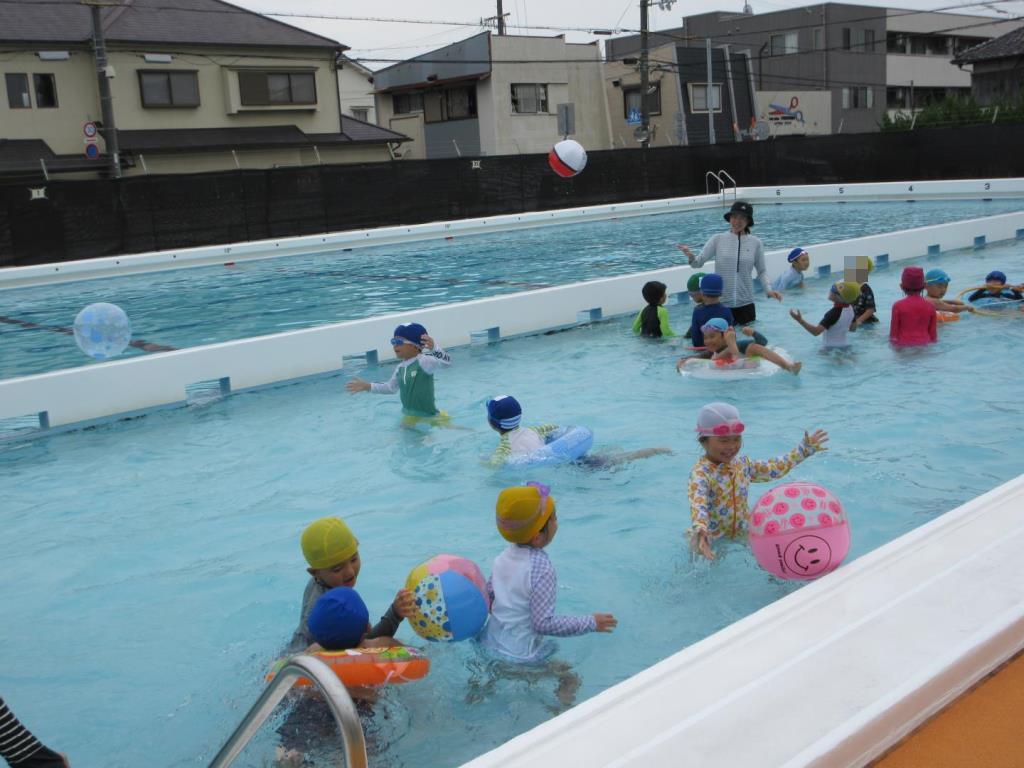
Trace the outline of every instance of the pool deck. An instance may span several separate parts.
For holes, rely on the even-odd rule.
[[[1024,654],[1020,654],[951,704],[873,764],[873,768],[960,768],[968,766],[984,766],[988,768],[1018,768],[1024,764],[1024,740],[1020,739],[1021,715],[1024,710]]]

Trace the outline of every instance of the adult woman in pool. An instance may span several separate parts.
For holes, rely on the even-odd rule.
[[[752,205],[746,202],[736,201],[724,216],[730,227],[729,231],[713,235],[707,242],[698,257],[685,245],[678,246],[686,256],[691,267],[699,267],[711,260],[715,260],[715,272],[722,277],[724,284],[722,303],[731,310],[737,327],[756,321],[752,276],[752,269],[756,271],[767,296],[781,301],[781,293],[770,289],[771,283],[765,268],[764,247],[760,239],[750,234],[750,228],[754,225]]]

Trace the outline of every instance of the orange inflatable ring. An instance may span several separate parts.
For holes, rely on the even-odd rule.
[[[327,663],[346,687],[373,686],[405,683],[423,678],[429,673],[430,661],[416,649],[403,646],[384,648],[361,648],[338,651],[321,651],[309,654]],[[285,657],[275,662],[266,679],[270,681],[291,657]],[[295,684],[301,687],[313,684],[306,678],[299,678]]]
[[[960,320],[960,316],[957,312],[940,311],[936,311],[937,322],[955,322]]]

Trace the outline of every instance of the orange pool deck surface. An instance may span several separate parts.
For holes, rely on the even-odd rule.
[[[1024,654],[1020,653],[936,715],[872,765],[872,768],[962,768],[980,766],[987,768],[1021,768],[1024,764],[1024,741],[1021,737],[1021,721],[1024,710]]]

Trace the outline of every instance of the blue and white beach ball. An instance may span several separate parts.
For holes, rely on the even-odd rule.
[[[109,303],[95,303],[87,306],[78,313],[74,322],[74,335],[77,344],[84,353],[97,360],[106,360],[121,354],[131,341],[131,326],[128,316],[120,307]]]

